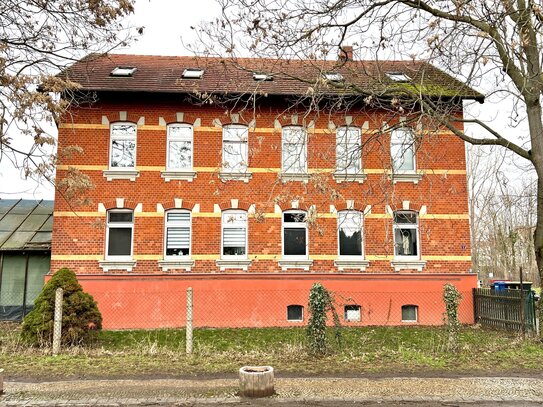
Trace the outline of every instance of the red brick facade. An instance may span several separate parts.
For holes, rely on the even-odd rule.
[[[181,96],[119,93],[116,97],[105,93],[91,106],[73,107],[59,127],[59,150],[76,144],[84,151],[61,161],[56,176],[62,180],[71,165],[89,176],[94,186],[87,194],[90,204],[73,208],[58,192],[55,202],[52,260],[51,269],[69,267],[82,277],[90,274],[104,277],[114,290],[115,275],[139,279],[138,275],[179,276],[186,282],[192,274],[200,280],[204,273],[211,283],[217,274],[222,274],[221,281],[230,273],[254,274],[265,287],[266,274],[309,273],[322,281],[333,273],[335,286],[341,287],[341,276],[345,275],[345,287],[353,289],[353,281],[366,281],[364,287],[368,289],[367,274],[393,274],[404,280],[414,273],[433,276],[442,283],[454,279],[469,288],[475,285],[475,277],[471,275],[470,240],[464,143],[447,130],[427,132],[416,144],[416,172],[423,175],[418,182],[408,181],[395,182],[391,179],[390,132],[383,128],[383,123],[393,124],[398,122],[384,111],[359,108],[355,110],[330,115],[324,111],[316,114],[302,110],[285,112],[288,107],[284,102],[263,102],[253,110],[196,105],[188,102]],[[133,269],[103,268],[106,246],[106,211],[117,208],[133,209]],[[181,116],[184,122],[193,126],[193,169],[196,174],[193,180],[166,180],[161,174],[166,165],[166,124],[176,123]],[[193,264],[188,268],[163,268],[165,213],[174,208],[191,211],[191,257]],[[131,122],[137,125],[136,169],[138,173],[135,179],[108,179],[104,172],[109,167],[110,123]],[[221,180],[222,127],[233,122],[249,125],[248,142],[250,179]],[[220,266],[221,252],[221,212],[229,209],[247,210],[247,267]],[[333,176],[336,160],[336,128],[347,125],[362,129],[362,168],[367,177],[361,183],[356,180],[338,182]],[[298,209],[310,212],[307,243],[309,266],[282,265],[282,210]],[[282,127],[293,124],[304,126],[308,133],[308,182],[281,179]],[[338,266],[338,211],[351,209],[363,212],[363,267]],[[393,211],[412,210],[418,217],[419,265],[394,265]],[[434,317],[427,323],[439,323],[441,316],[437,306]],[[106,327],[128,327],[122,322],[107,322]],[[377,293],[387,289],[375,285]],[[463,322],[472,322],[469,316]]]

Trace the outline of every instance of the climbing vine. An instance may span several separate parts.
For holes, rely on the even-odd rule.
[[[458,334],[460,327],[460,323],[458,317],[458,309],[460,301],[462,297],[460,293],[454,285],[448,283],[444,285],[444,292],[443,296],[445,305],[444,323],[445,323],[448,336],[447,348],[449,352],[456,352],[458,349]]]
[[[340,320],[335,308],[333,294],[329,291],[320,283],[315,283],[310,290],[309,301],[309,312],[310,316],[307,328],[308,346],[310,354],[323,356],[328,352],[327,339],[327,328],[328,312],[332,314],[334,325],[334,337],[338,344],[341,344]]]

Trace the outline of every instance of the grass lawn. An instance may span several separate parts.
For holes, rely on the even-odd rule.
[[[44,378],[81,377],[87,378],[184,376],[222,374],[235,374],[240,367],[247,364],[272,365],[278,372],[307,375],[398,374],[408,373],[423,374],[502,374],[510,372],[529,373],[542,373],[543,344],[535,340],[522,340],[514,335],[486,330],[476,327],[463,327],[460,334],[460,352],[452,355],[446,351],[447,336],[444,328],[416,327],[380,327],[342,328],[342,345],[333,344],[329,355],[319,358],[308,355],[305,349],[305,332],[303,328],[225,329],[200,329],[194,331],[194,355],[185,355],[185,330],[119,331],[105,331],[100,333],[97,342],[91,346],[66,349],[61,356],[51,357],[47,350],[30,349],[18,341],[18,325],[0,325],[0,366],[8,377],[29,378]]]

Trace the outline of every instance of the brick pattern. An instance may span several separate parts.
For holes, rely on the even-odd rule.
[[[400,211],[408,200],[410,208],[417,211],[424,207],[428,215],[420,218],[420,250],[423,257],[430,256],[423,273],[466,273],[470,268],[470,239],[468,218],[436,219],[431,215],[466,215],[468,211],[464,145],[460,139],[443,131],[429,134],[422,139],[416,153],[417,168],[426,172],[418,184],[404,182],[392,183],[383,170],[390,170],[389,133],[375,134],[390,117],[383,111],[350,112],[340,115],[307,115],[303,111],[284,114],[284,106],[262,103],[255,112],[239,112],[239,123],[255,122],[255,128],[249,128],[249,170],[256,168],[248,182],[220,179],[222,132],[216,123],[229,124],[233,113],[219,107],[200,107],[188,103],[150,96],[144,101],[136,97],[106,97],[91,107],[74,107],[59,130],[59,149],[72,145],[82,146],[84,153],[62,161],[56,176],[62,179],[68,165],[93,167],[81,170],[91,178],[95,188],[87,192],[92,204],[76,208],[77,213],[93,212],[92,216],[59,216],[59,212],[70,213],[72,207],[58,193],[55,202],[52,270],[67,266],[79,273],[103,273],[96,260],[104,257],[106,213],[99,207],[109,209],[118,207],[118,198],[124,198],[124,208],[135,209],[134,241],[135,273],[163,273],[156,260],[162,258],[164,250],[164,217],[157,204],[164,210],[176,208],[176,200],[182,200],[181,208],[192,210],[192,254],[196,260],[191,272],[219,273],[215,260],[220,256],[221,217],[217,210],[231,209],[234,201],[239,209],[254,211],[248,219],[248,255],[253,261],[247,272],[277,272],[281,270],[277,263],[281,256],[281,217],[276,213],[276,205],[283,210],[291,209],[294,200],[302,210],[314,209],[317,213],[316,222],[309,227],[308,252],[314,259],[310,272],[338,272],[333,260],[337,253],[337,221],[329,205],[339,210],[346,209],[349,200],[358,211],[371,207],[371,213],[364,221],[364,251],[370,262],[366,273],[390,273],[393,253],[392,218],[386,215],[387,207]],[[342,125],[346,115],[352,116],[354,124],[368,123],[368,130],[363,130],[363,168],[369,171],[365,182],[336,182],[330,173],[335,167],[335,132],[329,131],[330,121]],[[194,130],[194,168],[203,168],[192,182],[181,180],[164,181],[160,173],[166,163],[166,128],[159,123],[175,121],[181,111],[184,122],[200,124]],[[137,180],[106,180],[102,173],[109,161],[109,127],[104,122],[104,116],[110,124],[124,116],[121,112],[126,112],[126,120],[138,123],[136,167],[141,170]],[[293,113],[299,122],[313,123],[315,131],[308,130],[308,169],[314,176],[311,182],[281,182],[276,171],[281,168],[281,132],[275,124],[290,124]],[[240,272],[234,268],[225,272]],[[185,270],[169,270],[180,273]]]

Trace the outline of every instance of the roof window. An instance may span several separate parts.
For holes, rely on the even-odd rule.
[[[133,75],[137,69],[136,67],[126,66],[118,66],[111,71],[110,76],[119,77],[129,77],[133,76]]]
[[[261,73],[253,72],[253,79],[256,81],[273,81],[273,79],[274,79],[272,75],[264,73]]]
[[[406,74],[399,72],[387,72],[386,74],[388,78],[395,82],[407,82],[411,81],[411,78]]]
[[[188,68],[183,71],[182,78],[185,79],[201,79],[205,70],[198,68]]]
[[[344,78],[342,74],[335,72],[326,72],[328,73],[323,73],[323,76],[326,80],[334,82],[340,82],[344,80]]]

